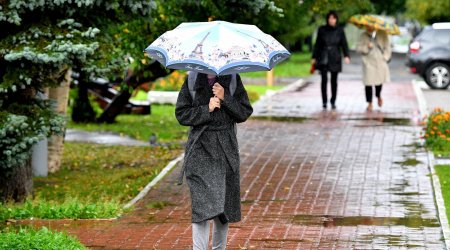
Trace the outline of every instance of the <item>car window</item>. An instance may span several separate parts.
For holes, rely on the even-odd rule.
[[[433,38],[433,30],[429,29],[425,29],[415,38],[418,39],[422,41],[431,41],[433,40],[432,36]]]
[[[441,44],[450,44],[450,29],[442,29],[440,30],[434,30],[433,39],[437,42]]]

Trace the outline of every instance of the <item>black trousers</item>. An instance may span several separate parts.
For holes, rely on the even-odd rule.
[[[373,87],[371,86],[366,86],[365,88],[366,100],[369,104],[370,103],[372,102],[373,92]],[[380,98],[382,87],[382,85],[376,85],[375,88],[375,94],[377,98]]]
[[[323,105],[326,105],[328,100],[327,93],[327,87],[328,77],[327,75],[328,71],[324,70],[322,71],[321,72],[321,80],[322,78],[321,85],[321,89],[322,95]],[[330,72],[331,74],[331,97],[330,101],[332,105],[335,105],[337,92],[337,78],[338,72]]]

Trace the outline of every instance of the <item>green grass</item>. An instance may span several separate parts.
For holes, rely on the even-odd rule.
[[[311,59],[311,54],[303,52],[296,52],[292,53],[291,57],[286,60],[274,68],[274,77],[302,77],[310,75]],[[264,71],[256,72],[242,73],[241,76],[246,77],[256,78],[265,77],[267,73]]]
[[[440,157],[450,157],[450,150],[444,150],[446,151],[441,150],[437,150],[433,149],[433,152],[435,156]]]
[[[171,105],[152,105],[152,114],[148,115],[135,115],[131,114],[127,115],[125,114],[117,116],[116,123],[110,124],[96,124],[98,123],[81,124],[69,122],[67,126],[69,128],[74,128],[89,131],[107,131],[130,136],[138,140],[147,141],[151,134],[154,133],[157,135],[158,141],[163,142],[183,141],[187,139],[187,135],[188,127],[179,124],[175,117],[175,106]]]
[[[68,199],[62,202],[48,201],[44,199],[40,199],[28,200],[22,204],[7,203],[0,207],[0,221],[4,221],[10,219],[25,219],[32,218],[55,219],[67,218],[72,219],[82,219],[105,218],[114,218],[122,212],[122,205],[120,203],[113,201],[90,201],[88,202],[82,199],[76,198]]]
[[[36,230],[27,228],[23,228],[16,231],[9,229],[0,233],[0,250],[8,250],[12,249],[19,250],[38,249],[47,250],[56,250],[63,249],[70,250],[87,249],[77,239],[62,232],[53,232],[44,227],[39,230]]]
[[[144,101],[148,100],[147,96],[147,92],[143,91],[144,90],[139,90],[136,94],[136,95],[129,99],[131,100]]]
[[[439,177],[442,193],[444,200],[446,209],[447,217],[448,218],[450,218],[450,165],[439,165],[435,167],[436,172]]]
[[[248,91],[252,91],[256,92],[261,96],[265,94],[268,90],[279,90],[283,88],[283,86],[275,86],[257,85],[245,85],[245,89]]]
[[[0,222],[7,219],[44,218],[48,219],[71,218],[110,218],[118,216],[123,212],[122,207],[142,190],[148,182],[152,180],[168,162],[173,159],[181,153],[181,148],[159,148],[120,146],[109,146],[81,143],[71,143],[65,142],[62,168],[59,172],[52,174],[45,178],[41,177],[34,177],[34,197],[29,199],[23,204],[0,204]]]

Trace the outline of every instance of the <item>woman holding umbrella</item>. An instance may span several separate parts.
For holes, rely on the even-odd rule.
[[[375,88],[375,96],[378,98],[377,103],[380,108],[383,104],[383,100],[381,97],[381,92],[383,84],[390,81],[390,73],[387,61],[391,58],[391,49],[389,39],[387,33],[381,30],[377,31],[376,32],[372,26],[366,26],[366,32],[363,32],[360,37],[356,48],[357,52],[362,53],[363,67],[363,82],[365,86],[365,90],[366,100],[368,104],[367,111],[372,111],[373,109],[372,101],[373,95],[373,88]]]
[[[271,69],[291,55],[279,42],[253,25],[237,24],[221,21],[208,22],[183,23],[173,30],[166,32],[145,49],[150,56],[169,68],[189,70],[189,74],[179,93],[175,111],[175,115],[180,124],[191,127],[186,147],[184,162],[181,173],[179,183],[186,177],[191,196],[193,245],[195,249],[207,249],[209,241],[210,221],[213,221],[213,249],[225,249],[227,242],[228,223],[241,221],[240,194],[240,161],[236,130],[236,124],[246,121],[253,112],[247,93],[242,83],[239,73]]]
[[[350,64],[349,51],[345,34],[342,28],[338,26],[338,14],[334,11],[330,11],[326,17],[327,24],[319,28],[316,42],[314,47],[312,63],[321,73],[321,90],[322,94],[323,108],[326,109],[328,100],[327,95],[327,76],[329,71],[331,74],[331,97],[330,101],[332,109],[336,109],[337,81],[338,73],[342,71],[341,53],[341,49],[344,55],[345,64]]]
[[[358,43],[356,47],[357,52],[362,53],[363,65],[363,81],[365,88],[366,100],[368,104],[367,111],[372,111],[373,109],[372,101],[373,95],[373,89],[375,86],[375,94],[378,99],[378,105],[380,108],[383,104],[383,100],[381,97],[382,84],[390,81],[390,75],[388,63],[391,57],[391,49],[388,35],[396,35],[400,34],[398,26],[394,23],[376,15],[354,15],[348,21],[360,28],[364,28],[366,30],[361,35]]]
[[[227,241],[228,222],[237,222],[241,220],[240,205],[239,151],[235,129],[235,123],[245,122],[253,110],[239,75],[235,75],[236,79],[236,89],[233,96],[230,91],[231,75],[216,77],[214,75],[198,74],[194,88],[196,93],[194,97],[190,94],[188,78],[182,87],[177,101],[175,114],[180,124],[192,127],[186,148],[185,169],[185,175],[191,192],[192,208],[192,224],[194,249],[207,249],[209,240],[210,225],[209,220],[213,220],[213,249],[225,249]]]

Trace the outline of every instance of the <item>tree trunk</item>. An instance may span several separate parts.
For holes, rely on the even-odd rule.
[[[137,73],[129,71],[127,77],[123,80],[131,89],[135,89],[143,83],[153,81],[161,77],[167,76],[167,75],[174,70],[166,70],[159,62],[154,62],[146,67],[145,71],[152,73],[148,76],[144,76],[144,72],[137,72]],[[112,101],[107,107],[97,120],[97,122],[102,123],[111,123],[115,122],[115,118],[119,115],[128,103],[131,96],[131,93],[127,90],[120,92]]]
[[[91,105],[88,95],[88,83],[85,76],[83,72],[80,72],[80,75],[78,79],[78,94],[74,102],[72,113],[72,121],[86,123],[91,122],[95,122],[96,118],[96,114]]]
[[[13,200],[16,202],[22,202],[32,193],[33,187],[32,173],[31,162],[31,156],[28,161],[23,165],[14,167],[7,171],[4,170],[0,171],[0,201],[3,202]]]
[[[65,74],[65,76],[59,87],[55,88],[51,88],[48,93],[49,99],[54,100],[56,104],[56,112],[61,115],[66,115],[67,111],[68,104],[71,79],[72,70],[68,69]],[[53,135],[48,142],[48,172],[53,173],[60,169],[63,150],[64,148],[64,136]]]
[[[113,123],[115,122],[115,118],[119,115],[128,103],[131,96],[131,93],[128,91],[123,91],[116,95],[112,101],[107,107],[98,119],[97,122],[102,123]]]

